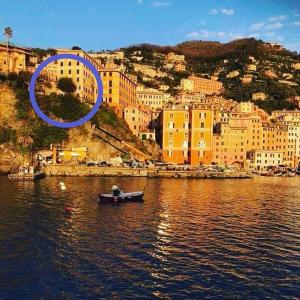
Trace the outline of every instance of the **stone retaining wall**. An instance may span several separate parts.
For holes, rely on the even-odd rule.
[[[200,171],[165,171],[154,168],[149,169],[145,168],[134,169],[128,168],[99,167],[89,167],[77,165],[48,165],[44,170],[47,176],[115,176],[146,177],[155,177],[178,178],[250,178],[253,176],[246,172],[216,172],[216,173]]]

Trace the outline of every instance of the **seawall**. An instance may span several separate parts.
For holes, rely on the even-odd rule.
[[[216,172],[194,171],[169,171],[161,170],[157,168],[124,168],[102,167],[89,167],[77,165],[47,165],[44,170],[47,176],[80,176],[85,177],[89,176],[102,177],[106,176],[127,177],[153,177],[176,178],[242,178],[250,178],[253,176],[251,174],[243,171],[227,172]]]

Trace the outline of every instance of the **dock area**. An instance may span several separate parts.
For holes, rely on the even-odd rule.
[[[110,176],[121,177],[151,177],[174,178],[218,178],[252,178],[252,174],[244,171],[222,172],[193,171],[186,171],[162,170],[158,168],[131,168],[101,167],[89,167],[82,165],[48,165],[43,169],[47,176],[72,176],[85,177],[89,176],[100,177]]]
[[[37,173],[17,173],[9,174],[8,176],[9,180],[16,181],[31,181],[36,180],[42,178],[46,176],[44,172],[39,172]]]

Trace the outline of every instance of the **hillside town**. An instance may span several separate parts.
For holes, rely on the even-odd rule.
[[[157,57],[152,64],[151,59],[143,56],[143,50],[128,51],[122,49],[114,51],[87,52],[77,47],[70,49],[52,49],[39,54],[36,49],[15,45],[11,43],[0,43],[0,74],[5,75],[10,73],[33,72],[41,62],[54,54],[74,54],[87,59],[99,71],[103,84],[103,102],[113,109],[118,116],[125,120],[133,134],[142,140],[153,140],[161,147],[161,161],[168,164],[197,166],[210,165],[232,167],[243,170],[262,171],[272,168],[286,167],[298,168],[300,156],[300,110],[296,109],[273,110],[270,114],[256,103],[266,101],[268,95],[265,90],[257,90],[249,97],[237,101],[226,96],[226,87],[220,79],[223,69],[215,70],[210,74],[187,73],[188,63],[185,55],[170,52],[166,53],[154,52],[151,57]],[[82,101],[91,105],[95,102],[98,94],[96,82],[90,70],[77,61],[61,59],[48,65],[43,71],[41,75],[47,83],[45,93],[58,92],[56,84],[60,78],[71,78],[76,87],[75,95]],[[249,56],[242,75],[241,70],[231,70],[223,76],[226,80],[233,79],[239,85],[247,85],[257,79],[258,58]],[[277,81],[288,86],[298,86],[297,82],[293,80],[294,74],[285,72]],[[264,71],[265,76],[274,78],[279,77],[270,65]],[[300,108],[300,95],[288,98],[295,107]],[[291,70],[300,70],[300,61],[289,61]],[[266,44],[266,46],[281,51],[279,45]],[[223,64],[228,64],[229,60],[223,60]],[[174,82],[178,83],[175,87]]]

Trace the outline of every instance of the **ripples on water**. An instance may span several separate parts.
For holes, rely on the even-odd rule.
[[[300,178],[258,178],[251,180],[200,180],[124,178],[51,178],[32,183],[9,182],[3,176],[0,180],[0,299],[133,299],[197,299],[206,298],[251,299],[274,298],[300,299]],[[97,206],[96,199],[99,191],[108,191],[115,181],[129,191],[146,187],[145,200],[143,204],[130,203],[118,206]],[[64,208],[67,204],[75,208],[70,215],[65,215]],[[65,181],[66,190],[60,190],[59,181]]]

